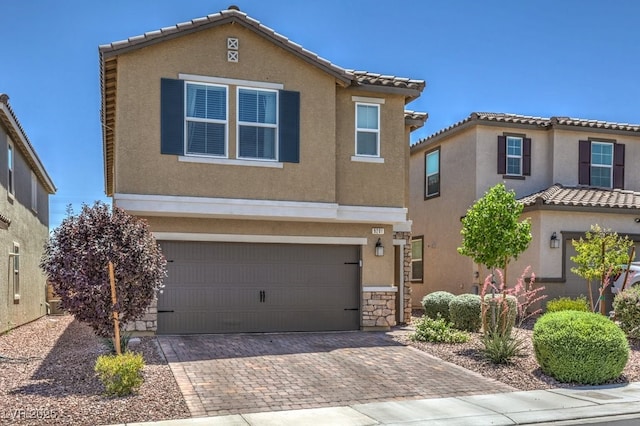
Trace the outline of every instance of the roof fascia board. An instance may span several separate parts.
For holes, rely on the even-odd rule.
[[[587,125],[583,125],[579,124],[578,125],[558,124],[554,123],[551,127],[555,130],[587,132],[592,133],[616,134],[620,135],[621,134],[638,137],[640,137],[640,132],[631,130],[619,129],[612,129],[593,127]]]
[[[402,95],[405,96],[405,104],[419,97],[421,93],[419,90],[407,88],[401,88],[395,87],[374,85],[370,85],[366,83],[360,83],[360,86],[352,86],[348,89],[353,89],[357,91],[363,91],[379,93]]]
[[[523,207],[523,213],[534,211],[563,211],[580,212],[597,213],[620,214],[639,214],[639,209],[628,207],[613,207],[591,206],[576,206],[552,204],[539,204],[536,202],[535,204]]]

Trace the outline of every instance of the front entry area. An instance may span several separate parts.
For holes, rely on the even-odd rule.
[[[168,274],[163,291],[158,298],[158,334],[195,334],[251,332],[318,331],[358,330],[360,326],[360,249],[356,246],[174,241],[159,241],[167,261]]]

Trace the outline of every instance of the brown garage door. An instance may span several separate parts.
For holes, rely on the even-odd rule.
[[[165,287],[158,300],[158,334],[300,331],[354,330],[359,328],[359,248],[355,246],[300,245],[288,244],[264,244],[160,241],[161,246],[168,261],[168,276],[165,280]]]

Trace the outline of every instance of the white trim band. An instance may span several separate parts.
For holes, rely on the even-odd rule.
[[[365,292],[396,292],[398,291],[398,287],[390,285],[391,286],[363,286],[362,291]]]
[[[242,86],[247,86],[279,90],[284,88],[284,85],[280,83],[274,83],[254,81],[247,80],[216,77],[196,75],[191,74],[179,73],[178,78],[182,80],[219,84]]]
[[[366,156],[351,156],[351,161],[355,162],[376,163],[384,163],[384,158],[380,157]]]
[[[242,166],[264,167],[271,168],[283,168],[283,162],[255,160],[246,160],[221,158],[194,156],[178,156],[178,162],[195,163],[201,163],[225,165]]]
[[[362,97],[360,97],[362,96],[352,96],[352,101],[355,102],[373,103],[378,104],[385,104],[385,98]]]
[[[133,214],[143,216],[222,218],[266,220],[284,220],[354,223],[395,224],[406,221],[407,209],[402,207],[344,206],[334,203],[262,200],[155,195],[129,194],[116,193],[113,197],[113,204]]]
[[[367,238],[353,237],[333,237],[311,236],[262,235],[230,234],[183,233],[179,232],[153,232],[153,236],[159,241],[190,241],[213,242],[230,242],[253,243],[274,243],[297,244],[347,245],[367,245]]]

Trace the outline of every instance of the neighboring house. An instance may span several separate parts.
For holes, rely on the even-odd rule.
[[[34,320],[46,314],[46,278],[39,266],[45,243],[48,237],[49,213],[48,196],[55,193],[56,189],[18,120],[8,101],[10,97],[0,93],[0,185],[4,194],[0,194],[0,272],[0,319],[0,333]]]
[[[635,170],[640,161],[640,125],[635,125],[561,117],[543,118],[501,113],[472,113],[469,117],[411,146],[410,175],[410,201],[409,218],[413,220],[412,303],[418,307],[423,296],[436,290],[446,290],[457,294],[477,292],[488,271],[479,271],[470,258],[458,254],[456,249],[461,245],[461,220],[470,206],[495,184],[504,182],[508,189],[513,189],[525,208],[522,216],[531,218],[533,238],[529,247],[516,262],[511,262],[507,270],[509,285],[513,285],[526,267],[530,265],[538,283],[543,284],[549,297],[587,295],[586,281],[570,271],[574,265],[570,257],[576,255],[571,240],[580,238],[594,223],[640,241],[640,174]]]
[[[365,329],[371,327],[385,328],[410,319],[409,254],[410,224],[407,220],[409,133],[423,125],[427,114],[405,111],[405,105],[421,95],[425,81],[345,70],[308,51],[233,7],[229,10],[100,47],[103,133],[106,193],[118,207],[147,220],[168,261],[168,276],[157,304],[134,328],[165,333],[202,333]]]

